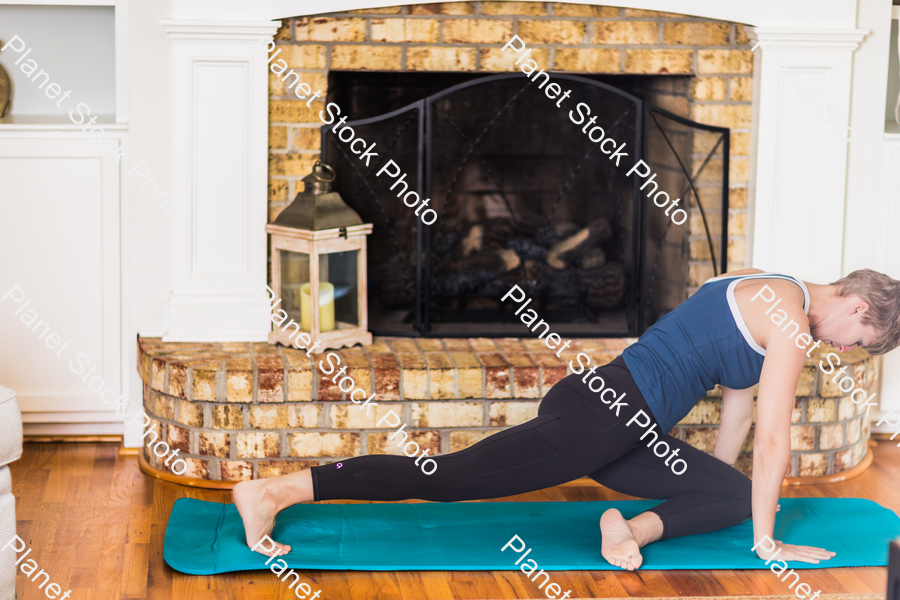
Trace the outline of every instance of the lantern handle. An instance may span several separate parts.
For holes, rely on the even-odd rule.
[[[313,170],[313,174],[317,179],[321,181],[330,183],[334,181],[336,177],[336,174],[332,167],[325,163],[318,160],[314,163]],[[318,172],[323,172],[327,170],[330,174],[330,178],[327,179],[321,176]]]

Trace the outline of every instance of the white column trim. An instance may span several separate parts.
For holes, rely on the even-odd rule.
[[[162,19],[162,25],[171,40],[205,41],[250,41],[255,42],[264,37],[272,37],[280,25],[280,21],[238,21],[182,19]]]
[[[749,29],[748,36],[755,45],[760,40],[772,40],[774,46],[793,47],[820,47],[828,49],[844,48],[855,50],[870,31],[866,29],[850,29],[824,28],[811,30],[803,28],[788,28],[757,27]]]
[[[266,287],[266,225],[268,101],[267,44],[279,27],[279,21],[215,21],[162,19],[162,24],[173,46],[172,161],[171,165],[173,198],[171,228],[172,289],[168,301],[166,341],[265,341],[270,326]]]
[[[852,65],[853,54],[869,30],[824,28],[816,29],[756,27],[747,32],[754,44],[754,114],[756,121],[751,143],[755,150],[751,158],[752,266],[767,270],[784,271],[816,282],[827,282],[842,277],[848,146]]]

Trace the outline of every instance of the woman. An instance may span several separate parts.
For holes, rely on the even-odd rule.
[[[790,427],[796,387],[808,350],[795,342],[797,330],[842,352],[861,345],[875,355],[888,352],[900,343],[900,282],[871,270],[859,270],[830,285],[807,284],[791,277],[746,268],[708,281],[689,299],[662,318],[616,360],[585,375],[583,366],[553,386],[542,400],[536,419],[497,433],[464,450],[434,458],[438,466],[433,475],[425,475],[411,458],[396,456],[363,456],[271,479],[241,482],[234,489],[234,500],[243,520],[249,547],[272,531],[278,512],[298,502],[333,499],[458,501],[501,497],[533,491],[587,476],[620,493],[666,501],[628,521],[615,509],[606,510],[600,521],[603,557],[613,565],[632,571],[642,564],[640,548],[657,540],[706,532],[735,525],[753,515],[754,543],[773,533],[780,489],[790,457]],[[722,415],[713,457],[663,432],[669,431],[717,383],[722,386]],[[756,553],[765,560],[779,551],[779,560],[817,563],[835,555],[824,549],[779,543],[768,553],[761,544]],[[759,383],[752,481],[732,467],[752,423],[753,386]],[[674,469],[652,451],[657,433],[687,466]],[[598,376],[626,406],[612,410],[607,398],[587,387]],[[264,554],[286,554],[291,546],[279,545]],[[790,318],[800,329],[781,330]],[[644,415],[628,424],[642,410]]]

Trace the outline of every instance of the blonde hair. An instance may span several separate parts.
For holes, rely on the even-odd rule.
[[[831,284],[837,286],[836,294],[841,297],[856,296],[870,305],[862,318],[862,324],[873,326],[881,335],[880,339],[871,345],[863,347],[871,354],[876,355],[885,354],[900,345],[900,282],[882,273],[869,269],[859,269]]]

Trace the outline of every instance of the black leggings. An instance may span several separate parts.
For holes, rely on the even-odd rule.
[[[664,526],[663,539],[711,531],[735,525],[751,516],[751,482],[746,476],[721,461],[667,434],[659,437],[687,463],[687,470],[679,476],[645,444],[654,442],[653,432],[639,439],[648,430],[635,422],[625,425],[640,408],[656,422],[621,357],[595,371],[615,393],[627,406],[620,408],[618,417],[583,380],[584,375],[570,374],[551,388],[541,402],[537,418],[497,433],[462,451],[432,457],[437,465],[435,473],[426,476],[411,457],[385,455],[369,455],[311,468],[315,500],[350,499],[384,501],[415,499],[445,502],[503,497],[546,488],[587,476],[615,491],[637,497],[667,500],[650,510],[660,517]]]

